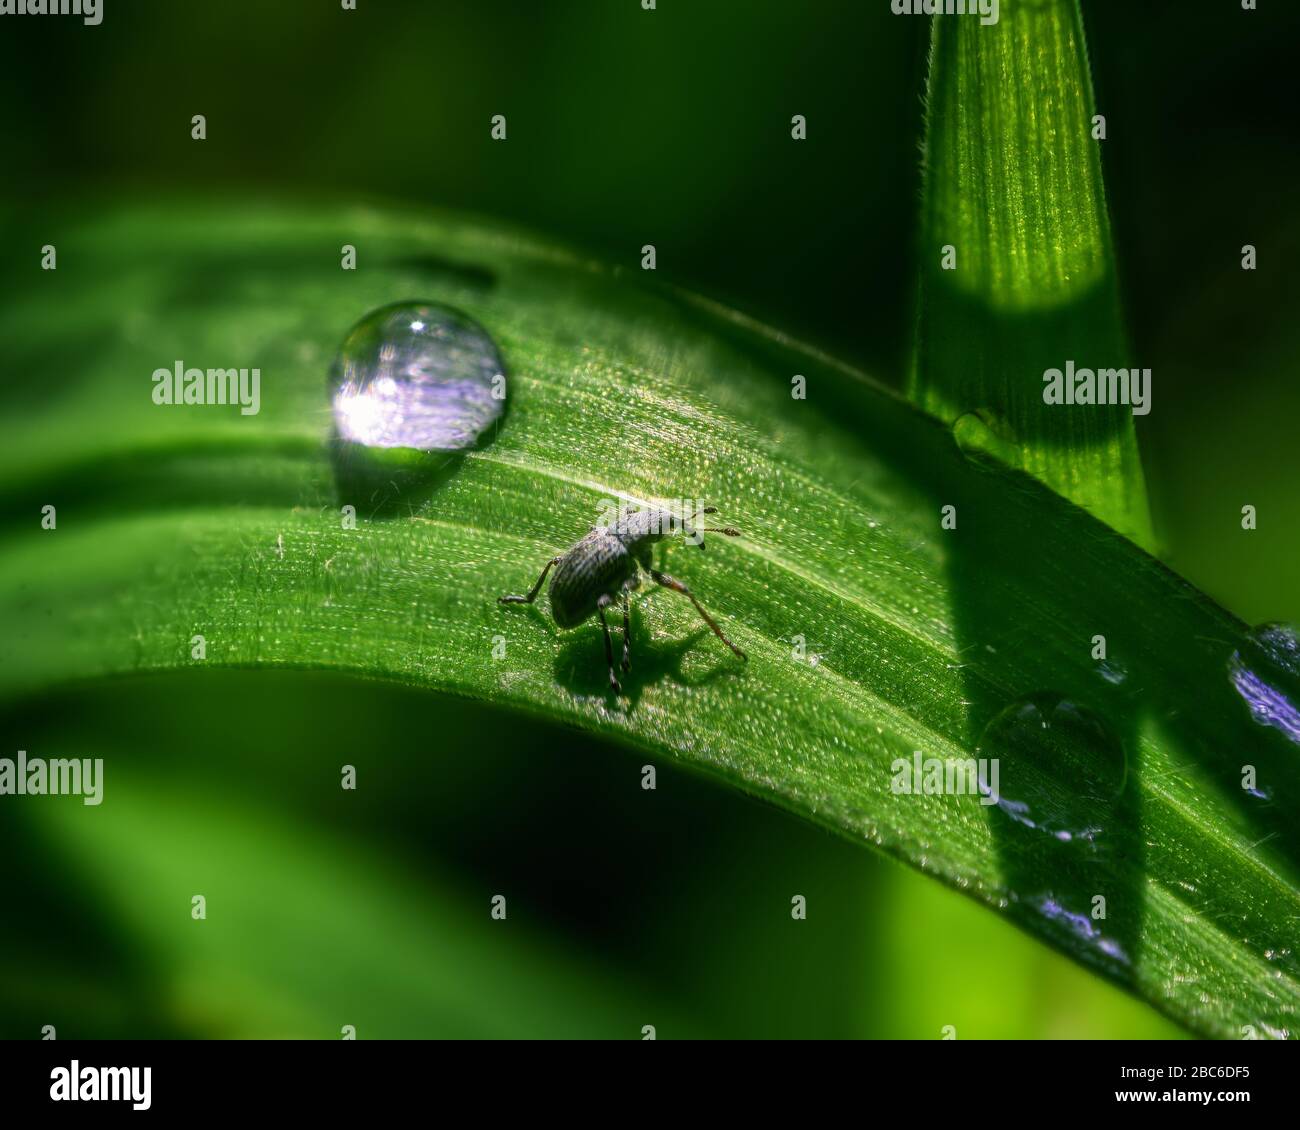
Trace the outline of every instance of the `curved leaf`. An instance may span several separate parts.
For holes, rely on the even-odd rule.
[[[64,680],[191,665],[191,637],[206,637],[208,664],[333,668],[447,691],[570,722],[693,767],[904,859],[981,900],[1203,1034],[1286,1036],[1296,1025],[1297,830],[1283,819],[1297,798],[1296,751],[1278,731],[1256,724],[1229,682],[1226,665],[1245,628],[1113,531],[1020,473],[961,453],[947,429],[857,373],[705,302],[662,290],[511,232],[427,215],[188,206],[119,213],[59,232],[60,270],[0,313],[11,381],[4,390],[10,417],[24,420],[0,452],[5,518],[0,545],[0,692],[9,697]],[[326,375],[335,343],[368,308],[416,296],[460,306],[494,334],[509,365],[510,407],[497,437],[450,470],[411,511],[337,494],[328,455]],[[688,603],[663,590],[638,597],[625,697],[608,694],[598,626],[559,633],[544,609],[498,606],[599,518],[607,498],[709,500],[746,536],[668,550],[667,560],[750,656],[743,666],[703,629]],[[972,795],[897,795],[892,788],[899,759],[973,757],[987,722],[1024,695],[1050,691],[1097,713],[1126,752],[1122,797],[1099,808],[1066,771],[1093,768],[1094,749],[1065,739],[1062,764],[1003,751],[1002,792],[1044,773],[1065,805],[1100,811],[1105,823],[1079,852]],[[153,405],[150,374],[179,360],[198,366],[260,366],[263,411]],[[357,245],[360,270],[337,270],[341,244]],[[1259,773],[1259,797],[1240,788],[1244,763]],[[57,506],[57,529],[40,529],[41,506]],[[345,529],[339,506],[352,502],[362,520]],[[1097,634],[1109,643],[1105,667],[1091,658]],[[807,377],[807,400],[791,397],[792,375]]]

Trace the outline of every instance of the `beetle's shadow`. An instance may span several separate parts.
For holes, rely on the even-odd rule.
[[[631,669],[625,672],[618,667],[622,652],[622,616],[610,617],[616,670],[623,691],[616,696],[609,684],[608,671],[600,626],[596,620],[560,637],[562,641],[554,663],[555,681],[576,696],[605,696],[612,701],[623,699],[629,710],[635,709],[645,688],[664,680],[670,680],[682,686],[703,686],[731,672],[740,666],[726,650],[703,672],[688,672],[682,669],[685,658],[697,649],[716,642],[707,628],[699,628],[681,640],[653,639],[642,610],[634,605],[631,620]]]

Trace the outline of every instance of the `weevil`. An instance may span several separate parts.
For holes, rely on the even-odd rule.
[[[642,509],[626,505],[611,526],[595,527],[565,553],[549,559],[531,590],[526,595],[505,595],[498,598],[501,604],[533,604],[553,567],[554,571],[548,592],[551,614],[559,629],[576,627],[595,613],[601,623],[611,688],[616,695],[622,691],[615,669],[613,646],[604,610],[621,600],[623,616],[622,671],[630,670],[630,619],[629,594],[640,587],[642,570],[657,584],[687,597],[713,633],[742,661],[748,660],[744,652],[732,643],[685,583],[652,567],[653,546],[678,532],[695,541],[704,550],[703,533],[719,533],[729,537],[740,537],[740,531],[731,527],[704,527],[696,530],[668,511],[654,507]],[[704,507],[697,513],[714,514],[716,507]]]

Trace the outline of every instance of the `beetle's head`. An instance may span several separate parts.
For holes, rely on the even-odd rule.
[[[704,548],[704,533],[717,533],[733,537],[740,536],[740,531],[730,527],[699,527],[694,524],[699,515],[716,513],[716,507],[698,508],[690,518],[684,518],[670,510],[660,507],[647,507],[642,509],[629,505],[624,508],[618,520],[617,533],[627,543],[652,544],[680,534],[686,542]]]

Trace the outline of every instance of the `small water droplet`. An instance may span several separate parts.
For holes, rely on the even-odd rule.
[[[334,376],[333,413],[340,439],[371,448],[407,448],[425,452],[456,452],[471,448],[500,417],[505,406],[503,364],[495,345],[485,330],[464,314],[434,303],[399,303],[375,310],[351,328],[341,347]]]
[[[952,433],[957,446],[968,459],[976,459],[980,454],[990,455],[1005,462],[1015,462],[1015,448],[1012,442],[992,420],[990,414],[979,411],[970,411],[961,415],[952,425]]]
[[[999,776],[995,787],[986,780],[985,795],[994,795],[997,808],[1019,827],[1091,850],[1098,849],[1128,776],[1124,747],[1108,724],[1095,712],[1058,694],[1041,693],[1028,696],[1006,707],[987,724],[979,744],[980,757],[997,758]]]
[[[1278,730],[1294,743],[1300,744],[1300,635],[1293,626],[1279,623],[1267,623],[1252,630],[1243,645],[1234,651],[1229,661],[1229,674],[1232,684],[1258,723]]]

